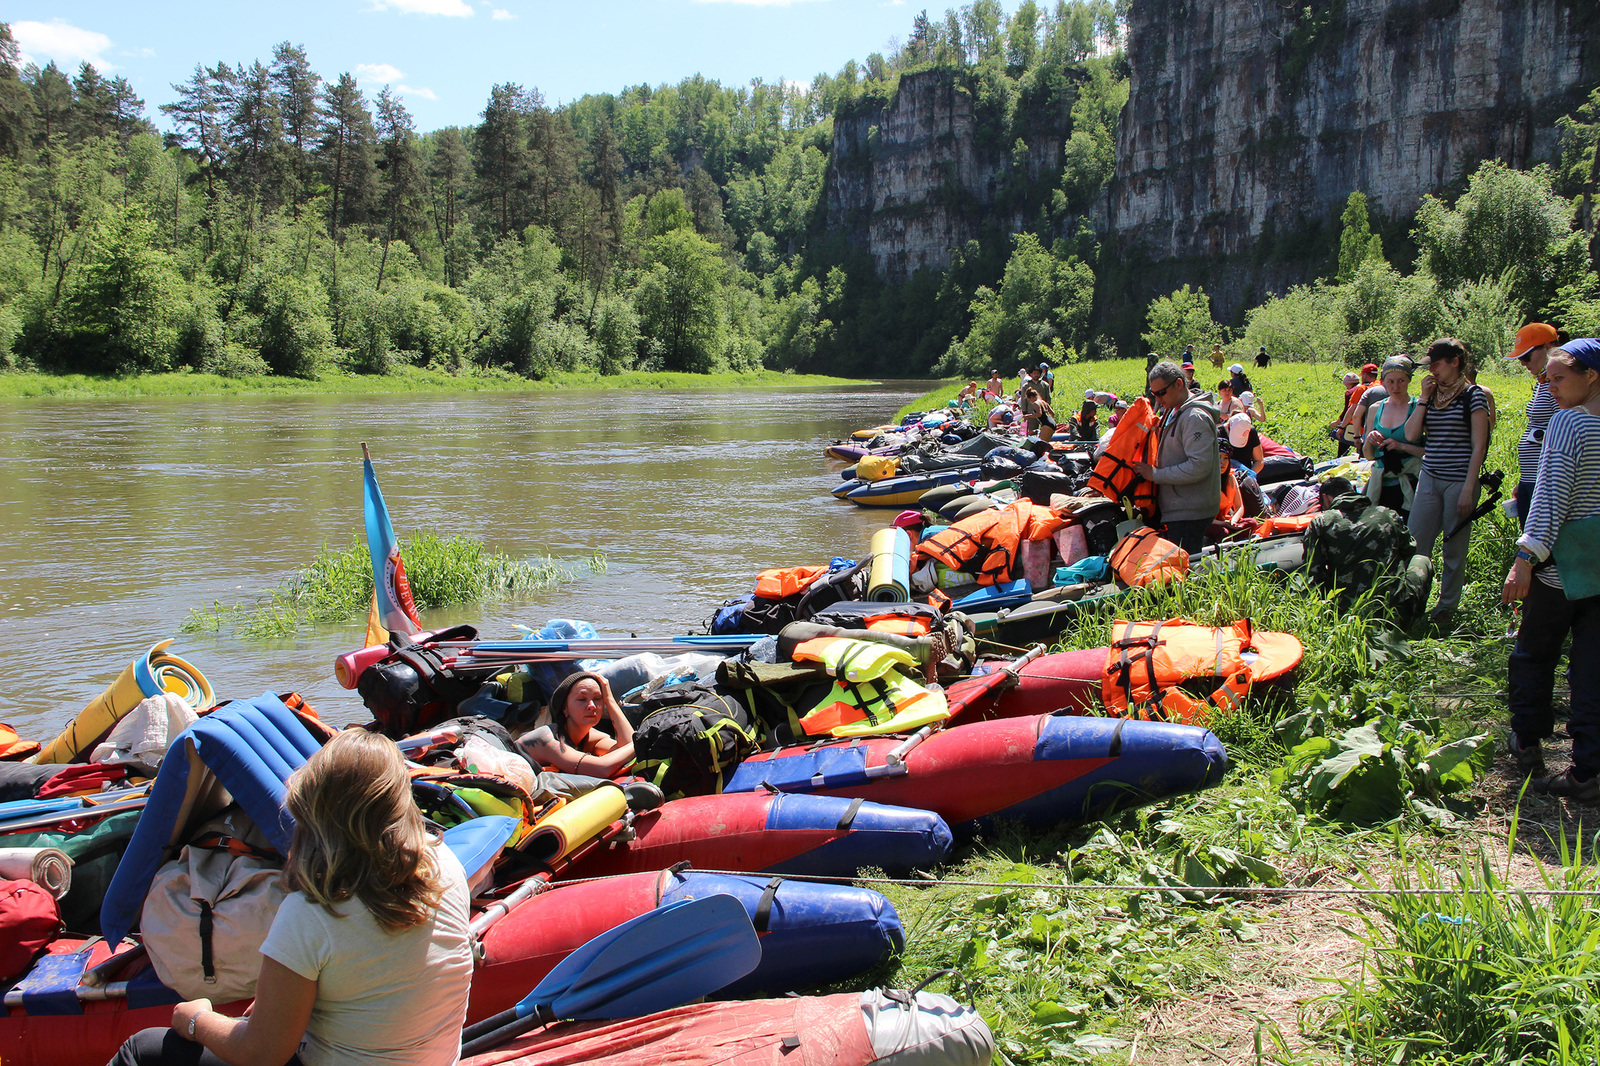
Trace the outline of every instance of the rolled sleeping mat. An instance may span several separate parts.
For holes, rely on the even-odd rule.
[[[601,832],[627,812],[627,802],[621,787],[599,787],[568,803],[537,824],[518,849],[534,860],[548,864],[558,861]]]
[[[0,878],[31,881],[46,889],[58,900],[64,897],[71,888],[73,860],[61,849],[50,847],[37,848],[0,848]]]
[[[866,595],[869,602],[910,602],[910,563],[911,541],[905,529],[897,527],[887,527],[875,533],[870,542],[871,561]]]
[[[58,764],[85,760],[96,745],[108,735],[120,719],[135,709],[145,698],[169,692],[177,696],[198,713],[211,708],[217,702],[210,684],[199,670],[183,659],[164,652],[173,640],[167,640],[156,644],[142,656],[132,662],[104,692],[81,711],[67,728],[26,761],[36,764]]]
[[[937,512],[941,519],[948,521],[953,521],[955,515],[959,514],[969,505],[980,502],[988,502],[990,498],[985,494],[968,491],[949,500],[940,507]]]

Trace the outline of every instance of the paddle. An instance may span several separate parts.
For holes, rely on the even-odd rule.
[[[630,920],[588,941],[563,960],[516,1006],[466,1028],[463,1032],[462,1058],[485,1051],[538,1026],[562,1019],[602,1019],[641,1016],[674,1007],[723,987],[752,971],[760,961],[761,947],[743,904],[731,895],[719,894],[697,899],[679,901]]]

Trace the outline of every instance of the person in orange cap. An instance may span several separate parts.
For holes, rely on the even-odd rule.
[[[1559,341],[1559,332],[1549,324],[1536,322],[1525,325],[1518,331],[1513,347],[1505,358],[1518,360],[1537,380],[1526,409],[1527,426],[1517,445],[1520,477],[1514,496],[1519,523],[1525,526],[1532,497],[1543,440],[1550,421],[1558,406],[1544,380],[1546,360]]]

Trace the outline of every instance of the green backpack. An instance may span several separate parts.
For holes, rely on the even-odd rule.
[[[760,733],[748,711],[737,700],[703,684],[692,682],[663,688],[652,696],[652,707],[634,729],[635,772],[658,786],[668,798],[719,793],[726,779],[744,758],[760,749]]]
[[[1431,565],[1415,569],[1416,542],[1403,520],[1392,509],[1372,504],[1364,497],[1344,497],[1336,501],[1335,509],[1319,514],[1304,532],[1308,574],[1312,581],[1325,590],[1339,589],[1339,603],[1346,608],[1366,592],[1376,589],[1402,627],[1409,626],[1421,609],[1414,603],[1419,580],[1424,603],[1432,580]]]

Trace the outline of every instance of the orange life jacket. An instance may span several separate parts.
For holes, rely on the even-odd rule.
[[[804,590],[829,571],[828,566],[800,566],[765,570],[758,574],[754,592],[757,597],[768,599],[782,599]]]
[[[1156,431],[1161,420],[1146,397],[1138,397],[1122,415],[1104,451],[1098,459],[1087,483],[1089,489],[1113,500],[1129,498],[1136,508],[1148,518],[1156,514],[1156,489],[1154,484],[1137,476],[1132,466],[1138,462],[1155,463],[1157,443]]]
[[[1187,722],[1203,709],[1231,711],[1248,695],[1253,682],[1262,672],[1246,661],[1245,653],[1255,651],[1253,629],[1249,620],[1241,620],[1228,628],[1211,628],[1181,618],[1156,622],[1115,621],[1102,682],[1102,698],[1108,710],[1136,717]],[[1223,683],[1205,699],[1196,699],[1178,687],[1182,682],[1203,677],[1221,677]],[[1292,658],[1285,669],[1297,664],[1300,658],[1286,645],[1275,658]]]
[[[1020,499],[1002,508],[986,510],[962,520],[918,543],[913,552],[912,570],[929,558],[950,569],[974,573],[979,584],[993,584],[1010,579],[1018,559],[1019,546],[1023,541],[1046,539],[1066,523],[1062,517],[1026,499]]]
[[[1253,534],[1260,538],[1289,533],[1303,532],[1321,512],[1313,512],[1305,514],[1288,516],[1272,516],[1262,520]]]
[[[1119,541],[1108,558],[1108,564],[1123,582],[1134,587],[1184,580],[1189,567],[1189,554],[1177,545],[1163,538],[1157,529],[1145,527],[1129,533]]]
[[[19,760],[40,750],[40,746],[38,742],[21,739],[18,733],[10,725],[0,723],[0,760]]]
[[[1217,518],[1221,521],[1231,521],[1234,512],[1242,507],[1243,503],[1240,489],[1235,475],[1231,469],[1226,472],[1222,488],[1222,495]]]

